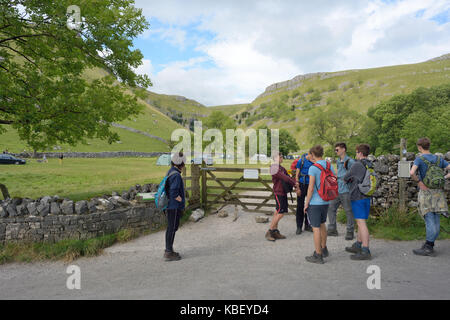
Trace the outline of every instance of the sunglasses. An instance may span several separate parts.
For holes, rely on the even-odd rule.
[[[337,152],[340,150],[338,149],[333,150],[336,152]]]

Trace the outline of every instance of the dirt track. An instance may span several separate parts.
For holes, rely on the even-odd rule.
[[[108,248],[100,257],[80,259],[72,263],[81,267],[81,290],[69,290],[66,286],[68,264],[60,263],[12,264],[0,266],[0,299],[190,299],[450,299],[449,265],[450,261],[450,241],[438,241],[436,247],[437,257],[419,257],[412,254],[411,250],[421,245],[420,241],[400,242],[374,240],[370,243],[374,259],[370,261],[351,261],[343,248],[352,242],[344,241],[345,226],[339,226],[340,237],[329,237],[328,246],[331,255],[324,265],[310,264],[303,258],[313,252],[312,234],[307,232],[299,236],[295,235],[295,216],[286,216],[280,223],[279,229],[289,238],[274,243],[266,241],[263,236],[269,224],[258,224],[253,220],[257,213],[240,212],[237,221],[233,222],[233,208],[228,207],[230,214],[226,219],[212,215],[196,223],[187,223],[176,233],[175,248],[183,257],[182,261],[166,262],[162,259],[164,248],[164,232],[160,232]],[[366,272],[369,265],[378,265],[381,270],[381,289],[368,290],[366,283],[369,276]]]

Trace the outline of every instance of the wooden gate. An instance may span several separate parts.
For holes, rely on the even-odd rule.
[[[276,207],[275,200],[272,188],[272,181],[267,167],[267,175],[261,169],[255,168],[215,167],[210,167],[203,164],[202,166],[193,164],[191,167],[191,186],[190,188],[192,201],[189,201],[190,205],[200,201],[200,206],[205,209],[214,209],[218,210],[227,205],[232,205],[241,206],[246,211],[269,213],[273,213]],[[244,170],[258,170],[258,177],[255,179],[244,178]],[[288,194],[289,208],[294,214],[296,210],[296,194],[293,193],[294,202],[291,201],[290,195]]]

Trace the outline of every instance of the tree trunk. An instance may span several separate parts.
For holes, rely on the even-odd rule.
[[[7,187],[3,184],[0,184],[0,189],[3,195],[3,197],[5,200],[11,197],[9,196],[11,195],[9,195]]]

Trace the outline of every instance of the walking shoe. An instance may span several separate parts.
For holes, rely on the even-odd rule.
[[[271,230],[268,230],[265,235],[265,238],[269,241],[274,241],[277,240],[273,237],[272,232],[269,231]]]
[[[281,232],[277,229],[275,229],[274,231],[273,229],[272,236],[272,237],[276,239],[276,240],[281,239],[286,239],[286,237],[280,233]]]
[[[328,247],[324,247],[323,249],[322,247],[322,256],[323,258],[327,258],[329,256],[329,252],[327,248]]]
[[[419,249],[414,249],[413,252],[414,254],[424,256],[435,256],[434,248],[426,243]]]
[[[351,260],[371,260],[371,255],[370,250],[366,249],[360,249],[362,250],[355,254],[350,256]]]
[[[328,229],[327,234],[329,236],[338,236],[338,231],[335,229]]]
[[[310,225],[306,225],[308,226],[305,226],[304,231],[313,232],[313,230],[311,226]]]
[[[362,246],[361,243],[357,242],[354,242],[351,247],[347,247],[344,249],[348,252],[353,253],[357,253],[361,251],[362,250]]]
[[[322,264],[324,264],[323,256],[318,254],[314,251],[314,253],[310,256],[305,257],[306,261],[313,263]]]
[[[297,228],[296,233],[298,235],[300,235],[302,233],[302,229],[301,228]]]
[[[176,261],[181,259],[181,257],[178,253],[172,252],[166,252],[165,251],[164,256],[165,261]]]
[[[345,240],[353,240],[354,238],[354,232],[352,231],[347,230],[345,238]]]

